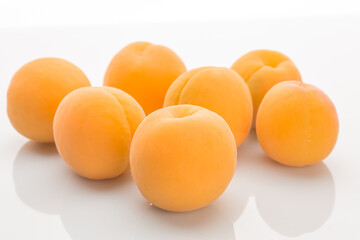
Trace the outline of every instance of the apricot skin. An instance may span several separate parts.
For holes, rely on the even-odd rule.
[[[175,80],[168,90],[164,103],[164,107],[179,104],[191,104],[203,107],[215,112],[225,119],[231,129],[236,141],[238,147],[241,144],[248,134],[251,128],[253,110],[251,96],[250,92],[246,84],[236,72],[228,68],[214,67],[204,67],[200,68],[197,68],[183,74]]]
[[[145,115],[140,105],[130,96],[124,92],[118,89],[107,87],[86,87],[74,91],[65,97],[60,104],[55,116],[54,123],[54,133],[56,146],[60,154],[67,164],[71,166],[75,172],[84,177],[97,180],[113,178],[116,177],[129,168],[129,151],[132,136]]]
[[[165,95],[168,88],[175,79],[181,74],[186,71],[186,67],[180,58],[171,50],[164,46],[152,44],[148,42],[135,42],[128,45],[121,50],[114,56],[109,65],[104,78],[104,86],[109,86],[118,88],[126,92],[135,98],[143,108],[146,114],[148,114],[162,107]]]
[[[254,112],[254,125],[255,123],[256,115],[261,102],[266,93],[275,85],[283,81],[294,80],[301,81],[301,76],[295,64],[286,56],[280,52],[269,50],[256,50],[247,53],[241,57],[232,65],[231,69],[235,70],[246,82],[250,90],[252,96]]]
[[[292,166],[300,166],[316,164],[326,158],[334,148],[337,138],[339,126],[336,110],[333,104],[326,94],[312,85],[293,81],[287,81],[276,85],[266,94],[259,108],[256,123],[256,128],[258,140],[262,148],[267,155],[274,160],[285,165]]]
[[[139,126],[132,141],[130,153],[130,164],[133,177],[142,195],[157,207],[170,211],[180,212],[193,210],[207,206],[221,195],[231,180],[236,166],[236,144],[230,129],[225,121],[217,114],[201,107],[190,105],[177,105],[158,110],[147,116]]]
[[[57,108],[62,99],[70,92],[81,87],[86,87],[91,85],[84,73],[75,65],[65,60],[57,58],[41,58],[32,61],[24,65],[16,72],[11,81],[7,94],[7,108],[8,116],[13,126],[19,133],[28,138],[40,142],[53,142],[53,119]]]

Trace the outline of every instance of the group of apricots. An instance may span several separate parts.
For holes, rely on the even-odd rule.
[[[9,119],[16,130],[24,136],[37,142],[55,142],[59,154],[74,171],[83,177],[97,180],[114,178],[129,170],[142,195],[154,205],[165,210],[178,212],[194,210],[208,205],[219,197],[225,190],[234,175],[237,158],[237,148],[245,139],[252,127],[256,128],[257,138],[263,150],[272,159],[287,166],[303,166],[318,163],[329,155],[336,142],[339,125],[335,107],[327,95],[314,86],[303,82],[296,66],[288,57],[279,52],[268,50],[251,51],[238,59],[230,68],[220,67],[201,67],[188,71],[180,58],[167,47],[146,42],[135,42],[125,47],[113,57],[105,74],[103,87],[91,87],[86,75],[72,63],[58,58],[43,58],[32,61],[21,67],[12,78],[7,95],[7,108]]]

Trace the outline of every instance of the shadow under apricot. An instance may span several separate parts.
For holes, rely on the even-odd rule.
[[[246,140],[238,149],[238,163],[234,177],[228,188],[220,198],[208,207],[196,211],[184,213],[171,213],[152,206],[142,198],[131,178],[130,173],[126,173],[117,178],[111,180],[99,181],[88,180],[77,175],[67,166],[58,154],[54,145],[28,142],[21,148],[14,162],[13,176],[16,191],[20,199],[28,206],[43,213],[59,215],[69,235],[74,239],[136,239],[152,238],[157,239],[235,239],[233,224],[241,215],[246,207],[249,196],[255,196],[259,213],[267,224],[274,230],[281,234],[291,237],[314,231],[322,226],[330,216],[334,205],[335,197],[335,190],[334,181],[330,172],[324,163],[302,168],[294,168],[283,166],[272,161],[265,156],[257,142],[255,134],[253,130]]]
[[[238,189],[229,187],[222,197],[211,205],[205,208],[196,211],[184,213],[173,213],[162,210],[150,205],[140,194],[131,178],[130,173],[126,173],[117,178],[111,180],[99,181],[88,180],[77,175],[68,167],[58,154],[54,145],[40,144],[28,141],[20,150],[14,162],[13,175],[16,192],[21,200],[27,205],[35,210],[46,214],[59,215],[64,226],[72,239],[82,240],[103,239],[145,239],[149,238],[160,239],[235,239],[233,221],[237,219],[246,205],[241,205],[237,197],[243,198],[238,195]]]
[[[284,166],[268,158],[261,149],[256,139],[256,132],[253,130],[248,137],[247,141],[238,149],[238,163],[240,171],[239,175],[243,177],[243,189],[246,189],[249,195],[255,197],[258,210],[263,219],[272,229],[281,234],[290,237],[294,237],[317,230],[325,223],[332,213],[335,201],[335,187],[334,180],[330,171],[323,162],[312,166],[302,167],[297,168]]]

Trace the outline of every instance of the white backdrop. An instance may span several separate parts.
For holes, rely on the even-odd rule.
[[[58,240],[133,239],[352,239],[360,239],[360,160],[360,147],[358,137],[360,133],[359,89],[360,41],[360,11],[358,1],[224,1],[220,4],[213,1],[180,2],[166,1],[131,1],[127,2],[109,1],[60,1],[56,3],[48,1],[0,1],[0,220],[0,239],[54,239]],[[26,62],[39,57],[51,56],[64,58],[78,65],[87,75],[93,85],[101,85],[103,76],[110,59],[124,45],[136,40],[145,40],[170,47],[183,59],[188,69],[204,65],[229,66],[241,55],[253,49],[266,48],[278,50],[290,56],[299,68],[304,81],[315,85],[325,91],[334,102],[339,115],[340,127],[338,142],[333,152],[324,162],[307,168],[289,168],[274,163],[265,157],[252,132],[244,144],[238,148],[238,166],[233,180],[224,194],[210,206],[199,211],[183,214],[168,213],[152,207],[141,197],[129,175],[122,176],[112,181],[90,181],[76,176],[57,154],[53,145],[41,146],[28,141],[13,129],[6,116],[6,91],[10,80],[15,71]]]
[[[107,24],[137,22],[141,23],[150,22],[200,21],[219,20],[233,20],[245,18],[250,18],[289,17],[293,18],[307,16],[351,16],[360,14],[360,4],[358,0],[261,0],[188,0],[125,0],[64,0],[60,1],[38,0],[0,0],[0,27],[38,26],[71,25]]]

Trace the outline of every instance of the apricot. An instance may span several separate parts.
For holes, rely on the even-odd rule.
[[[337,139],[339,125],[336,110],[333,104],[326,94],[319,89],[312,85],[296,81],[287,81],[275,85],[265,96],[259,108],[256,123],[256,129],[258,140],[262,148],[267,155],[274,160],[285,165],[292,166],[301,166],[315,164],[326,158],[330,153],[334,147]]]
[[[148,114],[162,107],[165,95],[168,88],[175,79],[181,74],[186,71],[186,67],[180,58],[171,50],[164,46],[152,44],[148,42],[135,42],[128,45],[121,50],[114,56],[109,65],[104,78],[104,86],[109,86],[118,88],[126,92],[135,98],[140,103],[146,114]]]
[[[28,138],[40,142],[53,142],[53,123],[54,115],[59,104],[64,97],[72,91],[81,87],[90,86],[90,83],[84,73],[75,65],[63,59],[55,58],[41,58],[32,61],[24,65],[14,74],[7,92],[7,111],[9,119],[13,126],[19,133]]]
[[[280,52],[269,50],[256,50],[247,53],[238,59],[231,67],[234,70],[245,80],[251,92],[254,110],[254,120],[253,124],[255,124],[256,115],[260,104],[265,95],[273,86],[282,81],[293,80],[301,81],[301,76],[295,64],[286,56]]]
[[[232,178],[236,165],[236,144],[231,131],[225,120],[215,113],[199,106],[189,105],[177,105],[158,110],[147,116],[139,126],[132,141],[130,153],[130,164],[132,175],[142,195],[154,205],[165,210],[178,212],[194,210],[208,205],[218,198],[226,188]]]
[[[87,87],[76,90],[72,92],[64,98],[55,114],[54,125],[54,134],[56,146],[60,154],[67,164],[70,165],[75,172],[84,177],[97,180],[117,177],[129,167],[129,155],[131,139],[137,127],[145,115],[140,105],[129,95],[118,89],[107,87]]]
[[[191,104],[203,107],[215,112],[225,119],[230,127],[235,138],[237,146],[241,144],[248,134],[251,128],[253,111],[252,106],[251,94],[246,84],[240,76],[234,71],[228,68],[216,67],[204,67],[200,68],[197,68],[183,74],[172,83],[165,97],[164,106],[168,106],[180,104]]]

